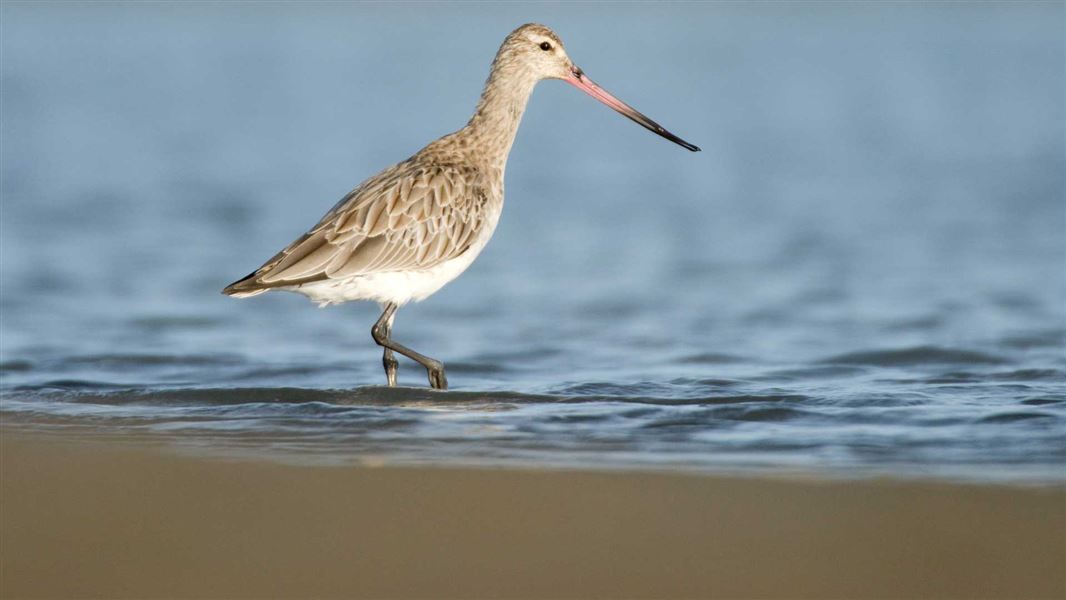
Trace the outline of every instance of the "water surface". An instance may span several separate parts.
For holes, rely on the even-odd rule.
[[[1066,218],[1063,5],[1055,5],[730,5],[440,6],[225,4],[3,4],[2,217],[0,221],[0,384],[3,426],[40,434],[157,440],[199,452],[327,463],[421,463],[815,472],[847,476],[882,474],[1001,481],[1066,481]],[[378,307],[364,303],[320,310],[296,295],[275,294],[239,301],[217,293],[301,233],[358,181],[466,122],[496,47],[508,30],[531,19],[556,27],[577,62],[597,81],[705,151],[685,153],[558,82],[544,82],[534,95],[509,163],[506,207],[495,238],[467,274],[430,299],[399,311],[396,339],[446,362],[453,392],[431,393],[417,364],[401,363],[401,389],[384,389],[379,354],[368,335]]]

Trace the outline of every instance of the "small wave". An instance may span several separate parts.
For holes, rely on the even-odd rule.
[[[984,353],[969,350],[941,348],[934,346],[918,346],[903,349],[887,350],[860,351],[841,354],[817,361],[821,364],[846,364],[891,367],[925,365],[963,364],[1001,364],[1008,362],[1003,358]]]
[[[241,373],[228,376],[225,380],[234,382],[243,381],[250,381],[283,377],[306,376],[324,373],[332,370],[332,367],[325,365],[307,365],[303,366],[293,366],[261,367],[252,369]]]
[[[718,396],[702,396],[687,398],[640,396],[578,396],[558,398],[556,402],[571,404],[590,403],[646,404],[650,405],[676,407],[685,406],[704,406],[753,403],[802,402],[809,399],[808,396],[796,394],[734,394]]]
[[[692,411],[682,415],[672,414],[651,421],[641,426],[641,429],[652,430],[666,430],[678,432],[687,430],[698,431],[730,426],[739,422],[781,422],[813,416],[811,412],[788,407],[768,406],[718,406],[700,410]]]
[[[1014,412],[1010,413],[1003,413],[987,416],[980,419],[979,422],[984,423],[1013,423],[1021,421],[1042,420],[1057,420],[1060,418],[1055,415],[1046,413],[1032,412]]]
[[[131,401],[142,401],[147,400],[160,403],[191,403],[198,404],[231,405],[254,403],[276,403],[293,404],[310,403],[341,404],[350,395],[350,391],[296,388],[288,387],[270,388],[228,388],[180,389],[157,392],[149,391],[127,397]]]
[[[601,381],[571,384],[553,390],[554,394],[567,397],[582,396],[616,396],[620,398],[652,395],[668,395],[677,391],[673,386],[657,382],[618,383]]]
[[[1060,329],[1047,329],[1049,330],[1036,331],[1025,334],[1016,335],[1004,338],[1000,341],[1003,345],[1008,347],[1025,350],[1036,348],[1042,348],[1053,347],[1062,348],[1066,347],[1066,334]]]
[[[693,432],[700,432],[729,425],[726,421],[715,418],[705,413],[674,417],[660,418],[640,426],[640,430],[654,431],[658,432],[663,431],[678,434],[683,434]]]
[[[16,359],[14,360],[4,361],[0,362],[0,372],[26,372],[30,371],[35,367],[31,361]]]
[[[742,357],[728,354],[711,352],[704,352],[681,357],[677,362],[681,364],[696,365],[710,365],[740,363],[746,360]]]
[[[468,404],[518,404],[559,402],[563,399],[556,396],[540,394],[530,394],[512,391],[440,391],[427,388],[417,388],[374,386],[366,386],[349,391],[347,403],[372,404],[410,404],[442,406]]]
[[[757,402],[782,402],[797,403],[806,401],[810,398],[804,395],[796,394],[750,394],[746,395],[726,395],[700,399],[701,404],[743,404]]]
[[[928,331],[936,329],[945,323],[944,317],[940,315],[930,315],[926,316],[890,322],[882,326],[882,329],[886,331]]]
[[[1057,398],[1043,397],[1038,398],[1032,398],[1021,401],[1021,404],[1032,406],[1042,406],[1066,404],[1066,398],[1061,397]]]
[[[22,385],[11,388],[13,392],[36,393],[54,391],[67,391],[72,392],[92,390],[127,390],[135,387],[128,384],[96,380],[70,379],[53,379],[37,384]]]
[[[715,378],[692,379],[688,378],[678,378],[670,381],[672,385],[686,386],[691,385],[714,388],[722,388],[739,386],[742,382],[738,380]]]
[[[611,415],[603,414],[560,414],[558,415],[549,415],[543,418],[544,422],[554,424],[582,424],[599,423],[607,421],[611,419]],[[639,415],[642,417],[646,415]]]
[[[497,362],[467,362],[451,361],[447,363],[447,369],[449,373],[463,374],[468,375],[490,375],[504,373],[512,370],[503,363]]]
[[[312,402],[351,406],[363,405],[370,406],[438,405],[508,403],[559,402],[560,397],[504,391],[477,392],[471,391],[439,391],[426,388],[374,386],[365,386],[353,389],[273,388],[226,388],[180,389],[161,391],[145,391],[129,394],[122,394],[122,401],[177,403],[221,404],[282,403],[292,404]],[[92,400],[108,399],[112,396],[103,396]],[[80,401],[88,397],[81,396]]]
[[[999,373],[993,375],[994,378],[1006,380],[1027,381],[1050,380],[1061,381],[1066,380],[1066,373],[1057,369],[1020,369],[1012,371]]]
[[[932,384],[949,384],[978,383],[989,379],[988,375],[982,375],[970,372],[948,372],[939,375],[917,380],[910,380],[910,382]]]
[[[196,388],[152,389],[88,382],[75,381],[71,382],[51,382],[43,386],[33,386],[31,397],[38,400],[87,404],[112,405],[138,404],[153,405],[231,405],[265,403],[304,403],[308,402],[339,403],[350,393],[346,391],[293,388]],[[117,391],[100,393],[109,387],[115,387]],[[66,383],[77,385],[62,385]]]
[[[230,354],[176,355],[154,354],[94,354],[96,355],[75,356],[62,359],[59,364],[60,367],[92,367],[117,369],[150,366],[175,366],[188,367],[230,365],[242,364],[243,359],[236,355]]]
[[[833,364],[829,365],[820,365],[803,368],[777,370],[752,379],[756,381],[767,381],[772,382],[786,380],[815,379],[850,377],[864,373],[864,368],[853,366]]]
[[[738,421],[761,422],[771,422],[784,421],[811,416],[811,412],[788,407],[753,407],[729,406],[716,409],[714,414],[718,418]]]

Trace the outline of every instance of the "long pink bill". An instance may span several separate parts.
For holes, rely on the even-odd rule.
[[[676,136],[657,123],[617,98],[599,86],[586,76],[581,69],[574,67],[571,76],[566,81],[633,121],[653,132],[693,152],[700,151],[700,148]]]

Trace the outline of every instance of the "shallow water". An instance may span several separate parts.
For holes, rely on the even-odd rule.
[[[882,474],[1001,481],[1066,481],[1066,212],[1063,5],[648,5],[520,8],[357,5],[4,5],[2,9],[2,214],[0,220],[0,385],[4,426],[46,434],[158,439],[197,452],[325,463],[440,463],[803,471],[848,476]],[[509,29],[531,19],[556,27],[574,58],[597,81],[705,151],[693,155],[660,140],[556,81],[536,91],[508,165],[508,204],[493,241],[468,273],[429,300],[399,311],[396,339],[446,362],[453,392],[387,388],[369,331],[379,309],[369,304],[317,309],[296,295],[272,294],[238,302],[217,292],[296,237],[359,180],[465,122],[496,46]],[[403,361],[401,385],[425,386],[424,371]]]

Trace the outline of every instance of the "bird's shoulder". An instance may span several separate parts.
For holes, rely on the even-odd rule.
[[[491,199],[502,194],[502,175],[493,168],[463,160],[461,156],[429,154],[424,150],[411,158],[395,165],[366,180],[341,199],[323,218],[315,228],[332,227],[338,234],[350,231],[371,234],[391,229],[401,229],[408,223],[441,218],[457,210],[463,215],[474,215]],[[389,218],[385,221],[377,219],[382,213]]]

